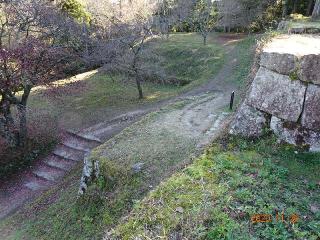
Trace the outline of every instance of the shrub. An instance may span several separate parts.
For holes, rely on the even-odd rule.
[[[282,15],[282,8],[281,3],[277,3],[269,6],[264,13],[260,16],[259,16],[250,24],[249,29],[250,32],[259,32],[271,29],[273,29],[277,28],[277,27]]]

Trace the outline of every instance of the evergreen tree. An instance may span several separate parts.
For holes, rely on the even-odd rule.
[[[60,2],[59,7],[65,12],[72,17],[78,21],[83,22],[90,22],[90,15],[86,10],[84,6],[77,0],[64,0]]]

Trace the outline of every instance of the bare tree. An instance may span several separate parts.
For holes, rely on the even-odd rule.
[[[144,70],[144,63],[146,55],[145,54],[147,42],[150,39],[154,36],[154,32],[152,30],[152,26],[148,18],[138,11],[134,14],[134,17],[129,20],[118,19],[114,19],[113,23],[116,28],[118,32],[117,44],[116,45],[122,49],[122,53],[115,56],[112,63],[112,67],[119,70],[121,73],[125,73],[130,79],[134,79],[136,83],[140,99],[144,98],[141,83]]]
[[[282,0],[282,17],[285,18],[286,18],[286,17],[288,14],[288,10],[289,0]]]
[[[309,0],[307,10],[307,14],[308,16],[312,15],[314,5],[315,1],[313,0]]]
[[[196,0],[160,0],[162,1],[158,1],[156,14],[155,15],[156,25],[159,25],[159,28],[162,34],[166,35],[168,37],[173,27],[180,29],[182,28],[182,26],[185,22],[189,22],[190,18],[192,17],[192,13],[196,2]]]
[[[168,38],[169,38],[170,30],[170,25],[172,24],[173,13],[172,15],[173,6],[172,2],[167,0],[163,0],[158,2],[157,9],[155,15],[154,17],[153,15],[153,24],[158,28],[160,32]]]
[[[224,27],[225,31],[229,31],[233,28],[245,28],[249,26],[251,22],[262,16],[267,8],[272,5],[277,3],[277,0],[262,0],[258,1],[254,0],[222,0],[217,2],[219,13],[219,25]],[[285,10],[283,15],[286,15],[287,10]],[[283,5],[286,6],[288,5]]]
[[[156,4],[150,4],[143,0],[134,0],[136,1],[122,2],[120,15],[116,8],[113,12],[114,7],[107,2],[99,7],[91,7],[90,11],[94,12],[93,16],[96,16],[97,25],[103,25],[108,26],[104,29],[101,28],[102,32],[101,42],[97,42],[97,46],[99,45],[100,52],[103,52],[106,57],[101,56],[105,64],[105,68],[113,72],[118,72],[125,75],[130,79],[134,80],[137,87],[140,99],[143,98],[142,80],[145,73],[148,69],[146,67],[146,58],[150,59],[154,55],[146,47],[150,39],[151,39],[156,35],[153,29],[153,18],[152,18],[156,8]],[[101,10],[105,8],[109,9],[109,11]]]
[[[207,41],[207,37],[210,31],[214,28],[217,21],[217,17],[218,15],[217,10],[213,3],[209,0],[198,0],[196,5],[195,6],[193,17],[193,24],[195,25],[195,29],[202,35],[204,45],[206,45]]]

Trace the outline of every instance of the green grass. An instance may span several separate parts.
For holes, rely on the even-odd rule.
[[[207,81],[215,75],[224,62],[224,49],[212,40],[205,46],[202,44],[201,37],[196,34],[172,34],[168,40],[158,40],[150,47],[155,47],[157,51],[163,59],[162,66],[168,76],[173,76],[185,80],[191,83],[183,87],[145,82],[142,85],[145,97],[142,101],[138,99],[138,93],[134,81],[122,80],[118,77],[112,78],[101,71],[88,78],[76,83],[68,83],[68,81],[54,90],[46,90],[32,94],[29,106],[33,113],[30,119],[45,116],[55,122],[67,128],[75,129],[101,121],[112,115],[116,112],[129,111],[140,105],[147,105],[176,95],[201,84]]]
[[[30,102],[30,107],[37,115],[34,117],[43,116],[47,116],[53,119],[54,122],[58,123],[67,128],[75,129],[101,121],[118,112],[129,110],[140,105],[144,105],[173,96],[179,88],[167,85],[160,85],[152,83],[144,83],[143,87],[145,99],[139,101],[136,86],[130,82],[129,83],[121,82],[118,77],[114,79],[103,73],[98,73],[93,76],[85,80],[70,86],[66,86],[60,87],[52,93],[36,94],[31,97]]]
[[[274,137],[254,142],[238,139],[225,139],[209,148],[205,154],[190,166],[179,172],[163,183],[140,202],[135,205],[134,209],[127,219],[118,225],[113,235],[125,239],[166,239],[176,235],[188,239],[320,239],[320,215],[319,208],[320,196],[319,175],[313,174],[320,171],[320,154],[302,153],[296,154],[293,147],[276,145]],[[271,214],[274,222],[251,224],[251,217],[255,214]],[[276,221],[276,211],[280,212],[284,211],[285,217],[285,222]],[[293,214],[298,214],[300,220],[295,224],[291,224],[288,218]]]
[[[152,103],[175,95],[180,88],[167,85],[159,85],[151,83],[144,83],[143,87],[146,98],[143,100],[138,100],[136,87],[132,84],[127,84],[123,83],[118,80],[114,80],[102,73],[98,73],[88,79],[75,84],[67,84],[56,89],[39,92],[34,92],[30,98],[28,108],[28,121],[30,124],[30,140],[25,148],[21,149],[8,149],[0,152],[0,161],[2,164],[0,171],[0,179],[7,178],[18,171],[31,165],[36,160],[44,156],[53,149],[58,140],[59,130],[56,130],[61,127],[72,130],[82,129],[97,123],[131,110],[143,105],[153,104]]]
[[[218,34],[213,33],[210,35],[207,46],[203,44],[201,36],[195,33],[190,33],[186,34],[172,34],[168,41],[164,41],[156,48],[160,55],[165,57],[163,67],[168,75],[172,75],[187,82],[191,83],[186,87],[189,89],[207,81],[214,76],[217,71],[224,63],[224,52],[220,50],[222,48],[215,43],[215,38]]]
[[[117,223],[123,211],[130,204],[134,204],[134,208],[128,217],[120,222],[114,231],[109,232],[110,238],[117,236],[121,239],[133,239],[137,237],[144,239],[164,239],[175,236],[182,236],[189,239],[318,239],[320,234],[319,230],[320,220],[319,212],[311,211],[312,207],[319,207],[320,197],[319,175],[315,174],[320,171],[319,154],[303,153],[297,153],[295,148],[289,145],[281,146],[277,144],[275,138],[267,138],[254,142],[236,138],[224,139],[208,148],[205,154],[188,167],[180,171],[161,184],[140,202],[136,190],[142,180],[139,176],[122,179],[124,188],[108,196],[109,204],[105,204],[106,196],[100,194],[101,183],[91,188],[88,196],[80,200],[76,200],[75,192],[78,186],[74,184],[66,190],[54,189],[48,195],[58,192],[63,191],[59,201],[52,205],[47,210],[38,212],[37,221],[15,218],[17,226],[23,220],[23,231],[16,231],[11,239],[20,239],[27,236],[32,239],[100,239],[105,233],[106,227]],[[272,214],[273,218],[273,223],[264,223],[252,224],[250,219],[253,214]],[[285,223],[275,221],[276,211],[285,212]],[[300,221],[294,225],[289,222],[288,217],[292,214],[298,214]],[[43,206],[48,200],[45,196],[36,203],[35,207]],[[77,172],[69,178],[77,179]],[[15,223],[11,221],[10,226]]]
[[[239,62],[237,66],[237,70],[232,72],[234,73],[225,81],[227,82],[233,82],[237,84],[235,85],[242,90],[247,86],[245,86],[247,81],[248,73],[249,75],[254,60],[255,48],[257,40],[257,36],[253,35],[251,35],[246,38],[238,43],[236,49],[236,55],[238,59]]]

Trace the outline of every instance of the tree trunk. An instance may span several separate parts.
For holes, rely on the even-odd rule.
[[[26,106],[22,104],[21,104],[17,106],[19,113],[20,120],[19,131],[19,145],[20,147],[24,147],[27,139],[27,119]]]
[[[17,147],[18,145],[18,137],[15,133],[12,128],[12,124],[7,121],[9,120],[2,116],[0,116],[0,134],[5,140],[7,144],[11,147]]]
[[[26,109],[28,98],[30,94],[32,86],[31,85],[27,85],[24,90],[24,92],[22,96],[20,104],[17,105],[17,109],[18,109],[20,119],[19,134],[19,146],[21,147],[25,146],[25,145],[27,138],[27,113]]]
[[[298,4],[299,0],[294,0],[293,11],[293,13],[297,13],[298,11]]]
[[[15,129],[14,121],[13,119],[10,108],[11,105],[10,105],[9,101],[2,100],[1,102],[0,109],[0,134],[5,140],[10,147],[17,147],[19,144],[17,131],[16,133]]]
[[[207,45],[207,35],[205,35],[207,34],[203,35],[203,44],[206,45]]]
[[[170,34],[169,28],[168,31],[166,33],[166,40],[169,40]]]
[[[288,0],[283,0],[283,8],[282,17],[285,18],[286,18],[286,17],[288,14]]]
[[[119,16],[122,17],[122,0],[119,0]]]
[[[312,19],[318,19],[320,16],[320,0],[316,0],[316,1],[313,11],[312,15]]]
[[[312,13],[314,5],[314,0],[309,0],[307,11],[307,15],[310,16],[312,15]]]
[[[143,99],[144,98],[142,89],[140,79],[137,73],[136,76],[136,81],[137,87],[139,94],[139,99]]]

